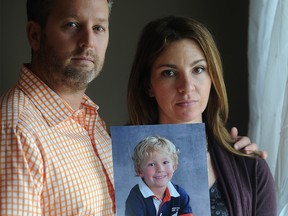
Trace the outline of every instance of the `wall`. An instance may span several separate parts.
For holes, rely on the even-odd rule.
[[[126,0],[119,1],[115,0],[112,10],[111,20],[110,41],[107,53],[105,65],[100,77],[93,81],[86,92],[100,107],[99,111],[105,120],[108,126],[113,125],[121,125],[125,123],[127,118],[126,105],[126,88],[129,72],[137,41],[140,31],[145,24],[152,19],[166,15],[174,14],[177,15],[187,15],[197,19],[207,24],[213,30],[223,58],[225,77],[230,103],[230,118],[229,125],[238,127],[241,134],[246,134],[247,130],[248,115],[247,70],[247,34],[248,12],[248,0],[238,1],[234,1],[224,0],[220,1],[208,0],[200,0],[196,1],[186,0],[173,1],[173,0],[142,1]],[[18,0],[16,4],[15,1],[1,1],[1,34],[0,89],[0,95],[16,81],[21,63],[30,61],[30,49],[26,40],[25,27],[26,17],[25,5],[26,1]]]
[[[25,29],[26,19],[26,1],[20,0],[14,1],[1,1],[1,6],[0,10],[1,16],[1,27],[0,56],[1,61],[0,64],[0,95],[8,88],[15,83],[18,76],[18,72],[20,67],[22,63],[30,61],[30,49],[27,42]]]

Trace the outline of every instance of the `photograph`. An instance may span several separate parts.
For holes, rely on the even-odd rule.
[[[210,215],[210,205],[207,168],[207,159],[206,155],[207,147],[205,125],[201,123],[193,124],[168,124],[152,125],[130,126],[111,126],[112,147],[116,204],[116,212],[118,216],[128,215],[133,215],[133,211],[139,212],[146,208],[146,212],[155,211],[157,205],[161,207],[161,201],[156,205],[153,196],[162,199],[162,195],[156,187],[163,186],[169,190],[171,197],[171,202],[175,202],[172,198],[176,188],[181,201],[180,205],[168,204],[173,208],[169,210],[171,215],[177,215],[180,213],[193,213],[193,215]],[[164,181],[159,173],[164,172],[167,174]],[[165,168],[158,168],[158,164],[162,164]],[[166,212],[164,204],[161,211]],[[153,175],[151,169],[155,170]],[[150,179],[152,174],[154,179]],[[155,183],[155,174],[157,178]],[[162,201],[165,200],[165,195]]]

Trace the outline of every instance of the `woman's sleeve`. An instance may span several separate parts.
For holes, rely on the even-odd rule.
[[[256,207],[256,215],[266,216],[275,216],[277,215],[276,194],[276,189],[274,179],[272,175],[269,167],[265,160],[259,158],[258,160],[257,173],[257,186]]]

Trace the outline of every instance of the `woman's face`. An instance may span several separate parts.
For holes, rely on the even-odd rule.
[[[207,62],[201,49],[193,40],[187,39],[183,39],[183,40],[172,42],[156,60],[152,65],[151,78],[150,82],[151,84],[149,91],[151,97],[155,97],[158,104],[159,116],[159,123],[162,124],[189,123],[202,123],[202,114],[206,107],[208,102],[211,85],[211,80],[207,70]]]

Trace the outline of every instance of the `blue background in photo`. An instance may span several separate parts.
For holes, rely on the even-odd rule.
[[[134,147],[144,138],[151,135],[158,135],[167,138],[175,144],[176,148],[180,150],[179,161],[178,167],[171,181],[185,189],[188,194],[189,194],[194,215],[210,215],[210,204],[208,182],[206,147],[206,141],[205,124],[201,123],[195,124],[163,124],[155,125],[133,126],[111,126],[111,131],[113,154],[114,175],[117,215],[119,216],[123,216],[125,211],[125,202],[132,187],[138,183],[139,177],[135,176],[133,162],[131,158]]]

